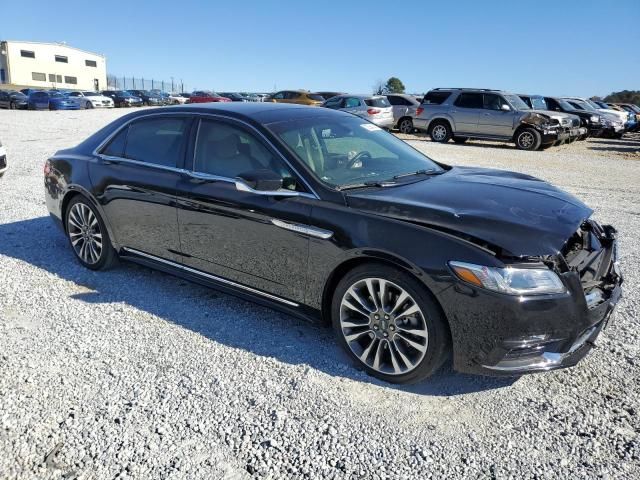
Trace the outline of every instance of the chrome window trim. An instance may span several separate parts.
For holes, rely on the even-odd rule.
[[[292,192],[286,196],[300,196],[320,200],[320,196],[315,191],[307,181],[303,175],[289,162],[275,145],[261,132],[252,125],[243,120],[215,113],[197,112],[159,112],[140,115],[129,119],[108,136],[93,150],[92,154],[97,157],[107,161],[124,162],[178,172],[202,179],[224,181],[237,184],[237,179],[206,174],[199,172],[193,171],[195,155],[197,146],[197,138],[200,128],[200,120],[204,117],[216,119],[220,119],[233,122],[237,122],[257,133],[271,148],[278,156],[301,180],[310,193],[304,192]],[[198,117],[199,124],[196,136],[193,155],[190,161],[191,165],[191,169],[180,169],[176,167],[170,167],[121,157],[104,155],[100,151],[122,130],[127,127],[133,122],[140,119],[166,115],[180,116],[181,115]],[[259,192],[252,189],[242,191],[267,195],[271,195],[282,196],[283,192]],[[203,178],[199,175],[208,175],[208,178]],[[195,174],[199,176],[191,175]]]
[[[133,248],[123,247],[124,251],[159,262],[214,281],[250,292],[285,304],[294,307],[298,307],[301,306],[297,303],[257,289],[214,275],[181,264],[134,249]]]

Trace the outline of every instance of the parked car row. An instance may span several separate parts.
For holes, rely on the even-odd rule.
[[[538,150],[595,136],[619,138],[626,132],[637,128],[637,115],[626,109],[622,111],[604,107],[586,99],[578,98],[544,97],[537,95],[518,95],[500,90],[461,88],[438,88],[428,92],[417,109],[413,122],[414,128],[428,133],[433,141],[445,143],[451,140],[457,143],[463,143],[470,139],[479,139],[515,143],[517,148],[524,150]]]

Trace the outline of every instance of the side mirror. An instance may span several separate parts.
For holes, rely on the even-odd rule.
[[[501,110],[504,111],[511,111],[511,107],[510,106],[506,104],[502,104],[501,106]]]
[[[236,183],[236,189],[243,191],[272,192],[277,191],[283,187],[283,180],[281,176],[269,169],[261,169],[247,172],[238,175]]]

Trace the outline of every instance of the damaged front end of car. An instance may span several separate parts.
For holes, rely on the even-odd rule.
[[[569,139],[570,137],[570,132],[562,126],[559,120],[548,115],[535,111],[530,111],[523,115],[520,120],[521,126],[533,127],[539,132],[542,138],[542,145],[549,145],[560,144]]]
[[[544,279],[538,282],[547,284],[545,293],[494,292],[470,287],[466,293],[474,297],[474,303],[485,311],[483,318],[474,317],[475,325],[464,333],[468,341],[474,343],[465,349],[470,352],[475,352],[474,356],[454,355],[455,368],[461,371],[491,375],[513,375],[571,367],[580,361],[595,345],[596,338],[606,326],[620,297],[623,278],[619,265],[615,229],[608,225],[601,226],[593,220],[585,220],[558,254],[536,257],[503,258],[507,271],[547,272],[551,279],[556,278],[562,283],[554,284]],[[454,265],[454,273],[466,284],[471,283],[457,272]],[[471,313],[459,311],[456,316]],[[465,287],[456,289],[465,294]],[[501,297],[497,302],[496,294]]]

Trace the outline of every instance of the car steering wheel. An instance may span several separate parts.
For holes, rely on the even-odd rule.
[[[357,153],[352,159],[348,161],[347,166],[348,170],[354,168],[355,163],[362,158],[367,158],[371,159],[372,158],[371,154],[367,151],[362,151],[358,153]]]

